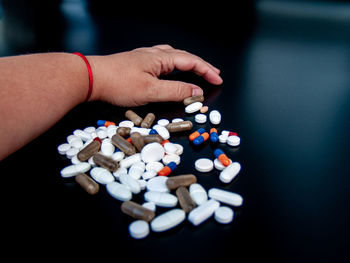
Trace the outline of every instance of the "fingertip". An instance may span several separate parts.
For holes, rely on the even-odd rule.
[[[192,89],[192,96],[198,96],[203,95],[203,91],[200,87],[196,86],[195,85]]]

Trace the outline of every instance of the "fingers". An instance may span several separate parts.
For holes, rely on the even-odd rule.
[[[195,96],[203,94],[203,90],[196,85],[189,83],[179,81],[161,80],[156,79],[154,83],[150,89],[149,99],[154,102],[169,101],[181,101],[188,97]]]

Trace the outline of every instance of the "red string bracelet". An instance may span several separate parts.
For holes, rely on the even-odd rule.
[[[87,102],[90,98],[92,93],[93,87],[93,77],[91,67],[86,57],[82,54],[78,52],[74,52],[73,54],[80,56],[84,61],[86,64],[88,70],[89,78],[89,88],[86,100]]]

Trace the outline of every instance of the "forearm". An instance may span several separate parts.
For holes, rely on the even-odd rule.
[[[82,59],[75,55],[64,53],[49,53],[45,54],[25,55],[21,56],[0,58],[0,115],[1,119],[0,134],[0,160],[21,147],[45,131],[54,124],[76,105],[84,101],[86,97],[88,89],[88,75],[85,63]]]

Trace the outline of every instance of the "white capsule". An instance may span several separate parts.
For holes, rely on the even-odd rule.
[[[141,192],[141,188],[140,185],[137,180],[130,176],[131,175],[125,174],[121,174],[119,177],[120,182],[128,187],[132,193],[137,194]]]
[[[106,187],[107,192],[114,198],[121,201],[126,201],[131,200],[132,196],[132,194],[130,190],[124,185],[114,181],[107,184]]]
[[[214,214],[215,210],[219,208],[220,204],[219,202],[213,199],[209,199],[209,200],[205,202],[199,206],[195,208],[190,212],[188,216],[188,220],[194,225],[196,226],[200,224],[209,218]]]
[[[208,197],[206,191],[200,184],[196,183],[192,184],[191,184],[189,188],[190,195],[193,200],[197,205],[201,205],[202,204],[208,200]]]
[[[229,136],[227,139],[227,141],[226,141],[228,145],[235,147],[240,145],[240,137],[239,137],[235,135],[231,135],[233,136]]]
[[[243,202],[243,199],[241,195],[225,190],[220,189],[216,188],[211,188],[208,192],[208,196],[211,198],[223,203],[234,206],[241,206]]]
[[[220,112],[216,110],[212,110],[209,115],[210,122],[215,125],[218,125],[221,121],[221,116]]]
[[[65,178],[72,177],[78,174],[79,173],[84,173],[88,171],[91,167],[91,165],[90,164],[86,162],[81,162],[83,163],[75,164],[71,165],[66,167],[61,170],[61,176]]]
[[[136,220],[129,225],[129,232],[131,236],[132,237],[136,239],[140,239],[144,238],[148,235],[150,231],[148,222],[147,222],[143,220]]]
[[[153,129],[157,131],[160,136],[165,140],[166,140],[170,138],[170,134],[168,130],[163,126],[156,124],[158,125],[154,125],[153,128]]]
[[[57,149],[59,153],[59,154],[64,155],[65,155],[67,151],[71,148],[71,145],[68,143],[62,143],[64,144],[60,144],[57,148]]]
[[[150,202],[154,202],[157,206],[164,207],[175,207],[177,204],[178,200],[176,196],[172,194],[168,193],[161,192],[147,191],[144,195],[145,200]]]
[[[199,102],[195,102],[191,104],[189,104],[189,105],[185,107],[185,112],[190,114],[191,113],[197,112],[198,111],[202,108],[203,104],[204,103]]]
[[[206,123],[207,119],[207,116],[204,114],[196,114],[195,117],[195,122],[200,123],[198,124],[202,124]]]
[[[110,139],[107,138],[103,140],[101,144],[101,151],[103,155],[110,157],[112,156],[115,150],[115,146],[112,144]]]
[[[136,153],[136,154],[129,156],[128,157],[124,159],[119,162],[120,167],[128,168],[133,164],[137,162],[141,161],[141,155],[140,153]]]
[[[162,232],[172,228],[178,225],[185,220],[186,216],[185,212],[182,209],[176,208],[161,214],[152,220],[151,225],[151,227],[152,231],[157,232]]]
[[[227,224],[233,221],[234,212],[233,211],[230,207],[225,206],[221,206],[215,211],[214,216],[215,220],[219,223],[223,224]]]
[[[100,167],[94,167],[90,172],[91,177],[97,182],[101,184],[107,184],[114,181],[115,179],[111,172],[104,168]]]
[[[157,171],[153,170],[149,170],[147,171],[142,174],[142,178],[145,180],[151,179],[152,178],[156,176],[157,175]]]
[[[158,176],[151,178],[147,183],[147,191],[164,192],[169,192],[169,190],[167,186],[166,187],[166,182],[168,179],[168,177],[164,176]]]
[[[144,146],[141,151],[141,157],[142,161],[146,163],[160,161],[163,157],[165,153],[165,151],[161,144],[160,144],[156,142],[152,142],[154,143],[150,143]]]
[[[169,120],[165,119],[159,119],[157,123],[157,124],[165,127],[168,123],[169,125]]]
[[[240,172],[241,166],[238,162],[233,162],[223,170],[221,172],[219,178],[223,183],[230,183],[238,174]]]

